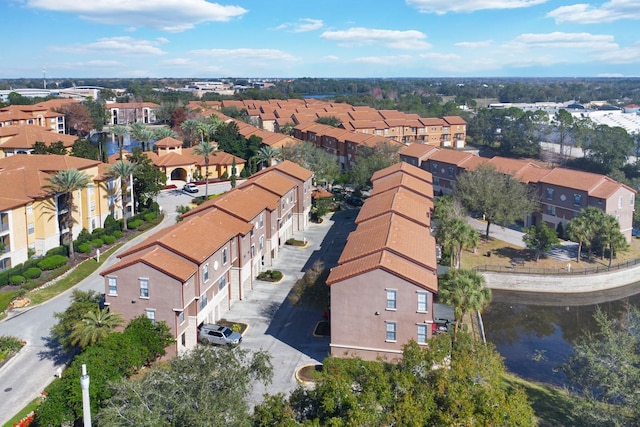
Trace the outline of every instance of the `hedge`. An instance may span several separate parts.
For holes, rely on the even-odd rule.
[[[141,225],[144,221],[141,219],[136,219],[128,221],[128,227],[131,229],[135,229]]]
[[[125,235],[124,234],[123,232],[119,230],[114,230],[112,234],[116,239],[121,238]]]
[[[102,237],[102,241],[103,240],[105,244],[110,245],[114,243],[116,239],[117,238],[111,235],[106,235]]]
[[[57,268],[67,263],[68,262],[68,258],[64,256],[60,255],[55,255],[53,256],[46,257],[39,261],[37,265],[40,269],[45,270],[52,270]]]
[[[91,252],[92,250],[92,245],[88,243],[84,242],[86,243],[81,243],[76,246],[76,251],[80,253],[86,254]]]
[[[15,275],[10,277],[9,281],[11,285],[20,285],[26,281],[25,277],[20,275]]]
[[[103,246],[104,242],[101,238],[96,238],[91,240],[91,244],[95,247],[99,247]]]
[[[23,276],[28,279],[33,279],[38,278],[40,277],[42,272],[40,268],[34,267],[32,267],[24,271]]]

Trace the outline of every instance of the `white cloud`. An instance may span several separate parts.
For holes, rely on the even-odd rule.
[[[105,24],[140,27],[147,27],[172,32],[178,32],[193,28],[198,24],[206,22],[224,22],[244,15],[248,10],[238,6],[226,6],[202,0],[155,0],[150,3],[137,0],[103,0],[99,1],[75,0],[27,0],[27,5],[33,8],[77,14],[84,19]]]
[[[548,13],[547,17],[555,19],[556,23],[571,22],[583,24],[591,24],[607,22],[612,22],[621,19],[640,19],[640,3],[636,0],[611,0],[598,7],[583,3],[559,7]]]
[[[413,30],[403,31],[372,29],[359,27],[355,27],[344,31],[326,31],[320,36],[327,40],[334,41],[341,45],[346,46],[380,45],[394,49],[417,50],[431,49],[431,45],[425,41],[426,35],[419,31]]]
[[[426,54],[422,54],[418,55],[419,58],[424,59],[442,61],[450,61],[457,60],[461,58],[459,55],[451,53],[447,54],[441,53],[424,53]]]
[[[509,9],[529,7],[544,3],[548,0],[460,0],[456,1],[446,0],[406,0],[407,5],[414,7],[423,13],[429,13],[444,14],[448,12],[471,12],[479,10],[492,9]]]
[[[275,29],[280,30],[284,30],[289,31],[295,33],[299,33],[312,31],[320,29],[324,26],[324,21],[316,19],[305,18],[299,20],[295,23],[286,23],[282,24]]]
[[[56,46],[51,48],[52,50],[76,54],[124,55],[122,56],[134,55],[144,55],[157,56],[167,54],[162,50],[158,46],[167,42],[164,38],[153,40],[138,40],[131,37],[113,37],[111,38],[102,38],[93,43],[81,44],[76,44],[68,46]]]
[[[160,62],[161,64],[172,65],[188,65],[193,64],[193,61],[189,59],[185,58],[172,58],[174,59],[169,59],[161,61]]]
[[[619,48],[612,35],[596,35],[588,33],[576,33],[554,32],[552,33],[533,33],[523,34],[517,37],[511,42],[507,43],[506,47],[516,50],[521,49],[532,49],[541,48],[548,49],[552,48],[573,49],[584,49],[590,51],[614,50]]]
[[[616,78],[625,77],[625,75],[620,73],[599,73],[601,74],[597,74],[596,77],[611,78]]]
[[[332,55],[329,55],[325,56],[321,59],[328,61],[338,61],[340,58],[338,56]]]
[[[361,63],[381,65],[396,65],[399,63],[405,63],[411,60],[413,57],[409,55],[395,55],[393,56],[381,56],[363,57],[355,58],[353,62]]]
[[[493,40],[483,40],[485,41],[465,42],[460,42],[453,44],[458,47],[474,49],[481,48],[485,48],[490,46],[493,44]]]
[[[618,49],[604,50],[598,54],[595,59],[612,64],[627,64],[640,62],[640,42],[637,42],[632,45],[624,47]]]
[[[226,60],[244,60],[248,59],[255,60],[286,61],[295,61],[295,57],[285,52],[274,49],[257,49],[241,48],[239,49],[206,49],[194,50],[190,52],[195,55],[212,56],[222,58]]]

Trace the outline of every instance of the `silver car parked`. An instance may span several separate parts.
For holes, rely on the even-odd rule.
[[[198,337],[199,342],[204,343],[208,343],[218,345],[231,345],[229,346],[238,345],[242,340],[242,336],[240,333],[232,331],[229,327],[213,324],[203,324],[199,330]]]

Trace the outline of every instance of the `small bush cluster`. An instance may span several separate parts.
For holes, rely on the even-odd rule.
[[[24,276],[20,275],[14,275],[10,277],[9,281],[10,285],[19,285],[23,284],[26,280]]]
[[[116,242],[116,237],[112,235],[106,235],[102,237],[102,239],[106,245],[111,245]]]
[[[139,227],[144,221],[141,219],[132,219],[127,222],[127,225],[129,229],[135,229]]]
[[[261,273],[256,277],[260,280],[267,281],[276,282],[282,279],[283,275],[280,271],[276,270],[267,270]]]
[[[68,262],[68,258],[66,256],[58,255],[49,256],[44,258],[37,263],[38,268],[42,270],[53,270],[64,265]]]
[[[23,276],[28,279],[35,279],[40,277],[42,273],[41,269],[37,267],[31,267],[24,271]]]

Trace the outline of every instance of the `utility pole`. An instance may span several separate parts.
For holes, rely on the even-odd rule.
[[[91,427],[91,416],[90,401],[89,390],[90,378],[87,372],[85,363],[82,366],[82,375],[80,381],[82,392],[83,414],[83,419],[84,427]]]
[[[43,73],[43,89],[47,90],[46,73],[46,67],[43,67],[42,71]]]

